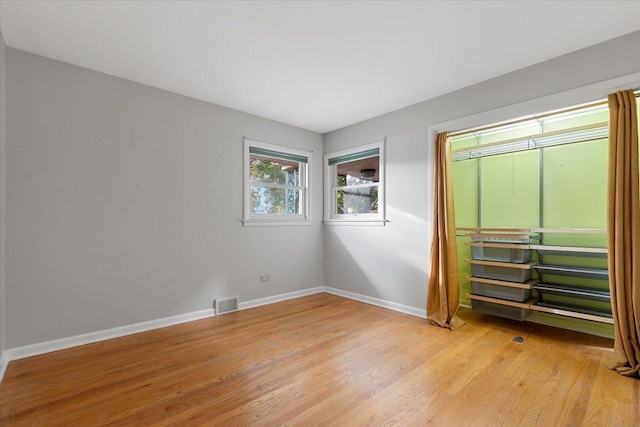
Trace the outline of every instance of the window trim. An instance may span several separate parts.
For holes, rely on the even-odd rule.
[[[242,226],[277,226],[300,225],[311,225],[311,175],[312,153],[313,152],[244,138],[243,197],[244,201]],[[270,153],[276,158],[278,153],[283,155],[282,160],[289,160],[298,157],[307,159],[306,163],[298,162],[307,166],[300,172],[300,185],[294,187],[300,191],[302,198],[301,205],[302,213],[298,214],[256,214],[251,212],[251,197],[250,162],[251,155],[250,151],[252,147],[258,150],[266,151]]]
[[[387,223],[385,205],[386,196],[385,151],[385,139],[364,145],[324,154],[324,173],[325,177],[324,194],[324,216],[323,223],[327,225],[349,225],[372,226],[383,226]],[[356,214],[337,214],[335,207],[336,200],[334,193],[336,186],[334,182],[336,174],[336,168],[338,164],[365,157],[360,157],[357,155],[372,153],[374,150],[378,150],[377,156],[379,156],[378,207],[378,213]],[[334,161],[341,158],[344,161],[338,162]]]

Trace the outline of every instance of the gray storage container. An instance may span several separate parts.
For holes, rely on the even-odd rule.
[[[476,281],[475,282],[472,277],[471,281],[473,294],[518,302],[523,302],[530,298],[531,294],[531,289],[526,289],[515,287],[492,284]]]
[[[531,313],[530,309],[521,308],[498,304],[472,299],[471,301],[473,310],[487,314],[519,321],[524,321]]]
[[[531,279],[532,274],[532,270],[530,269],[515,268],[499,266],[495,266],[476,264],[472,264],[472,276],[476,277],[513,282],[524,283]]]
[[[485,234],[472,234],[466,235],[472,238],[470,239],[475,242],[482,242],[505,243],[528,244],[532,243],[536,243],[540,240],[538,236],[534,236],[523,234],[500,234],[489,233]]]
[[[471,249],[473,259],[492,261],[518,263],[526,263],[532,260],[532,249],[506,248],[499,248],[479,246],[472,246]]]

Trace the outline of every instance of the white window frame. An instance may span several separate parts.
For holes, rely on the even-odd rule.
[[[324,154],[324,173],[325,177],[324,194],[324,224],[329,225],[356,225],[383,226],[386,224],[385,209],[385,196],[386,192],[385,185],[385,139],[368,144],[352,148],[330,153]],[[337,164],[330,165],[330,161],[339,157],[356,155],[377,149],[379,158],[378,205],[378,213],[354,214],[338,214],[336,205],[337,201],[336,192],[338,188],[337,183]],[[359,186],[353,186],[355,189]]]
[[[243,226],[272,226],[295,225],[311,225],[312,222],[310,214],[311,210],[310,201],[311,197],[310,190],[312,156],[312,152],[258,141],[244,138],[244,205]],[[304,157],[308,158],[306,163],[300,162],[299,185],[291,187],[299,190],[301,199],[300,203],[301,213],[297,214],[260,214],[251,212],[251,188],[252,184],[263,185],[266,183],[252,183],[250,180],[250,168],[251,148],[266,150],[275,153],[280,153],[286,155]],[[277,154],[272,157],[277,158]]]

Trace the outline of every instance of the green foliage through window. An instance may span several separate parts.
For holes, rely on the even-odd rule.
[[[374,186],[362,188],[349,188],[348,183],[354,185],[372,183],[372,181],[365,180],[349,176],[350,177],[339,175],[337,178],[337,186],[342,188],[337,190],[336,201],[336,214],[351,214],[374,213],[378,213],[378,185]],[[358,182],[351,182],[355,179]]]
[[[251,201],[251,212],[261,214],[300,214],[301,189],[295,187],[300,186],[300,164],[296,162],[261,157],[252,155],[250,161]]]

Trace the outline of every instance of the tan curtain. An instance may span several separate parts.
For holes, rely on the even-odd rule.
[[[624,376],[640,376],[640,204],[637,113],[633,91],[629,90],[609,95],[610,123],[608,183],[608,263],[611,298],[615,329],[614,355],[606,364],[609,368],[618,370]]]
[[[465,323],[455,316],[459,303],[459,287],[458,264],[452,184],[452,166],[450,152],[450,145],[447,141],[447,132],[436,134],[435,151],[435,179],[433,240],[431,250],[431,265],[427,301],[427,316],[431,323],[454,330]]]

